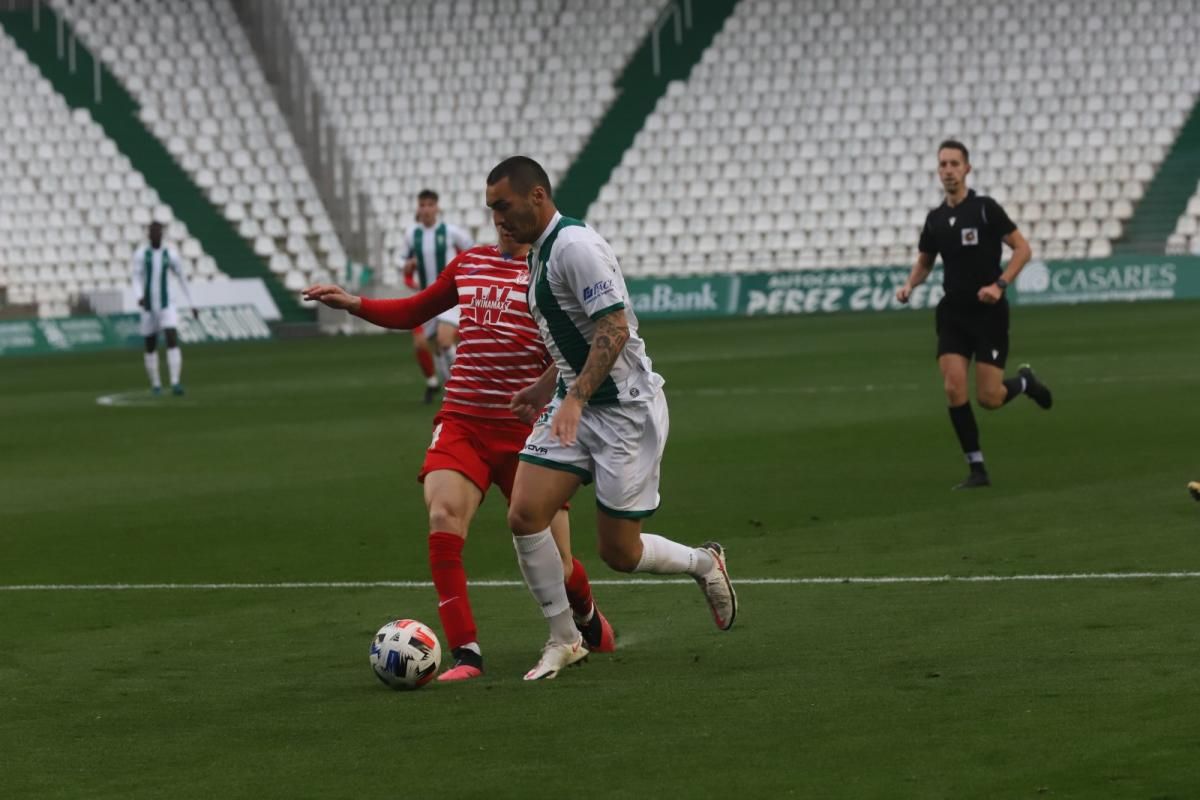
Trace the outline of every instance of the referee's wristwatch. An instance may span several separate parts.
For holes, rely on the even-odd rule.
[[[1010,283],[1002,277],[995,280],[995,285],[1002,290],[1006,290]]]

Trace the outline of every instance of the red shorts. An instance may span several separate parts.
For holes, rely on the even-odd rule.
[[[435,417],[433,437],[417,480],[422,482],[428,473],[444,469],[456,471],[468,478],[485,495],[490,485],[495,484],[506,498],[510,498],[519,456],[532,428],[516,419],[510,420],[466,417],[451,413],[440,413]]]

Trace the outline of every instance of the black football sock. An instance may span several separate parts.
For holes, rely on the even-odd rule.
[[[1014,377],[1005,380],[1003,383],[1006,391],[1006,395],[1003,402],[1006,404],[1027,390],[1027,383],[1025,377]]]
[[[984,471],[982,454],[980,450],[978,427],[970,403],[948,408],[949,415],[962,449],[973,471]]]
[[[471,666],[482,670],[483,662],[482,657],[480,653],[467,647],[454,648],[452,652],[456,665],[462,664]]]

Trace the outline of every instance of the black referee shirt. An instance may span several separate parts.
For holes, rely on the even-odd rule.
[[[919,241],[919,250],[935,258],[940,254],[944,265],[944,288],[947,298],[953,300],[975,300],[979,289],[995,282],[1001,275],[1002,239],[1017,229],[1003,208],[992,198],[978,195],[970,189],[963,201],[952,208],[945,202],[928,213]]]

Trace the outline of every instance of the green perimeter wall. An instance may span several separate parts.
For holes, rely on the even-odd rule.
[[[754,273],[674,278],[626,280],[636,313],[642,319],[861,312],[932,308],[942,298],[940,265],[925,284],[915,291],[909,304],[903,306],[895,298],[895,289],[905,281],[911,269],[907,266],[804,270],[784,273]],[[1038,305],[1186,299],[1200,298],[1200,256],[1128,256],[1099,260],[1049,262],[1035,261],[1027,265],[1008,294],[1013,305]]]

